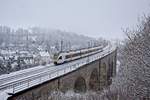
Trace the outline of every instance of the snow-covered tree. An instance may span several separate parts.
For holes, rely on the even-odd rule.
[[[121,64],[117,77],[114,79],[113,84],[109,87],[111,88],[111,92],[117,91],[118,93],[119,100],[149,100],[150,98],[150,16],[146,17],[145,16],[141,23],[138,27],[137,30],[126,30],[125,33],[127,37],[124,41],[124,45],[121,46],[121,48],[119,48],[119,60]]]

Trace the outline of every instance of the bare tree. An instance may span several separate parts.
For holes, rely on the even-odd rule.
[[[113,91],[114,87],[118,92],[119,98],[119,100],[149,100],[150,98],[150,16],[146,17],[145,16],[141,23],[138,27],[137,30],[128,30],[130,29],[125,30],[125,33],[127,37],[125,41],[124,40],[124,44],[120,50],[120,60],[121,64],[119,72],[112,85],[111,87]]]

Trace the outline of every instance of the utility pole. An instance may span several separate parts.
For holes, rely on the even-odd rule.
[[[90,42],[88,42],[88,50],[90,47]]]
[[[55,44],[55,49],[56,47],[57,53],[60,49],[59,50],[59,45],[58,40]]]
[[[71,49],[71,43],[69,41],[69,52]]]
[[[26,49],[28,52],[28,48],[30,47],[28,47],[29,45],[28,41],[29,43],[29,36],[28,31],[26,31],[27,35],[26,42]]]
[[[88,43],[88,50],[89,52],[90,44],[90,40]],[[89,62],[89,54],[88,57],[87,62]]]
[[[63,41],[62,39],[60,44],[61,50],[60,49],[61,53],[63,50],[62,45],[63,47]]]
[[[93,41],[91,39],[91,49],[93,46]]]

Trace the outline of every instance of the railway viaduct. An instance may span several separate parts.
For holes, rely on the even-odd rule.
[[[69,90],[71,90],[75,92],[79,92],[94,91],[99,91],[111,84],[111,77],[114,77],[116,73],[116,62],[117,50],[116,50],[99,59],[94,61],[79,68],[78,69],[68,73],[64,75],[53,79],[38,85],[32,87],[23,91],[16,93],[7,99],[10,100],[48,100],[49,95],[52,91],[56,91],[59,90],[63,92],[65,92]]]

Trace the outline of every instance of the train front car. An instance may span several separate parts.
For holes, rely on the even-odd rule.
[[[89,48],[80,50],[73,51],[61,53],[58,53],[54,54],[53,61],[55,65],[62,64],[65,62],[69,62],[75,60],[85,57],[98,53],[103,51],[103,47],[102,46],[98,46],[98,47]]]
[[[53,63],[56,65],[61,64],[65,62],[65,54],[63,53],[55,53],[53,56]]]

